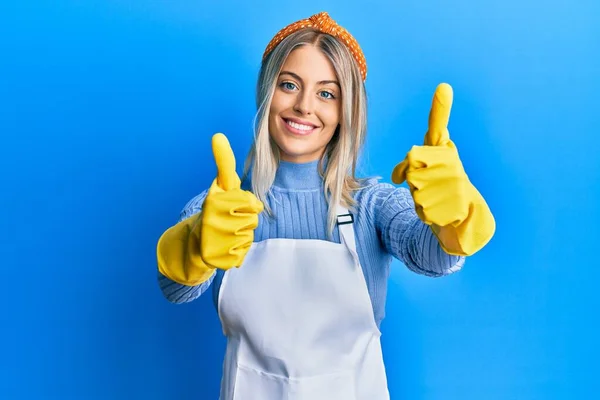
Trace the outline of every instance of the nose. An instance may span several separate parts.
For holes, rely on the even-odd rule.
[[[310,95],[308,91],[303,90],[298,93],[294,107],[294,110],[304,115],[309,115],[314,113],[314,105],[315,107],[314,101],[315,101],[314,97]]]

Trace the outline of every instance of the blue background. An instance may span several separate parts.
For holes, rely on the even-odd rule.
[[[161,232],[174,223],[181,208],[190,198],[209,185],[215,173],[210,144],[212,133],[226,132],[240,161],[249,149],[254,108],[254,87],[262,51],[273,35],[286,24],[324,10],[353,33],[365,51],[369,68],[370,133],[363,171],[379,174],[388,182],[392,168],[414,144],[421,144],[435,85],[450,82],[456,95],[449,129],[472,180],[488,200],[498,222],[497,234],[485,249],[469,259],[461,273],[440,280],[414,275],[398,262],[393,263],[383,336],[392,399],[587,399],[596,395],[599,347],[597,227],[600,221],[600,157],[598,153],[598,94],[600,90],[600,3],[594,0],[520,1],[427,0],[394,2],[323,1],[279,2],[97,0],[93,1],[4,1],[0,6],[0,245],[3,279],[0,372],[0,397],[8,399],[40,398],[81,399],[217,399],[224,341],[210,295],[182,307],[170,304],[162,296],[156,283],[155,244]]]

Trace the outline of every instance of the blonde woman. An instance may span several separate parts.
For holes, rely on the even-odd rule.
[[[257,115],[255,139],[241,180],[236,173],[234,156],[225,135],[215,134],[212,143],[218,174],[211,187],[191,200],[181,213],[180,221],[161,236],[157,248],[160,287],[168,300],[178,303],[193,301],[211,287],[227,343],[221,386],[221,400],[259,399],[332,400],[376,400],[389,398],[380,341],[380,324],[383,319],[389,266],[394,257],[418,274],[441,277],[460,270],[466,257],[481,249],[492,238],[496,223],[485,201],[469,181],[446,128],[452,95],[449,85],[440,85],[436,91],[424,145],[413,147],[391,173],[394,184],[406,181],[410,190],[355,176],[355,167],[365,139],[367,121],[365,84],[367,68],[363,54],[355,39],[324,12],[286,26],[270,42],[264,54],[257,87]]]

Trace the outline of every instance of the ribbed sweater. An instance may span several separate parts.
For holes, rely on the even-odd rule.
[[[396,258],[408,268],[416,273],[432,277],[441,277],[461,270],[466,257],[448,255],[441,247],[431,229],[418,218],[410,192],[405,188],[369,179],[364,187],[355,192],[354,197],[358,204],[353,211],[357,251],[368,289],[377,325],[384,319],[388,277],[392,260]],[[327,233],[327,204],[323,189],[323,181],[318,172],[318,162],[298,163],[281,162],[267,202],[275,214],[272,219],[264,212],[259,215],[259,223],[254,233],[254,242],[277,238],[329,240]],[[175,282],[159,273],[158,282],[164,296],[173,303],[184,303],[192,301],[208,291],[211,286],[215,307],[224,271],[217,269],[210,279],[196,286],[186,286]],[[190,200],[180,213],[179,222],[200,212],[207,193],[207,189]],[[340,244],[339,231],[336,226],[331,240]],[[246,180],[241,186],[248,190],[251,184]]]

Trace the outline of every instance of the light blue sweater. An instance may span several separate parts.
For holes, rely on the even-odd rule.
[[[358,254],[365,277],[378,327],[384,317],[390,263],[394,256],[415,273],[435,277],[439,277],[458,271],[464,265],[464,257],[452,256],[444,252],[430,228],[417,217],[410,191],[371,179],[366,186],[354,195],[358,203],[354,217],[354,226]],[[313,239],[327,240],[327,207],[323,191],[323,181],[319,175],[316,161],[303,164],[281,162],[268,203],[276,217],[272,219],[263,213],[259,217],[259,223],[254,235],[254,242],[274,238]],[[173,303],[184,303],[196,299],[212,286],[215,305],[223,273],[218,269],[208,281],[193,287],[181,285],[159,274],[159,285],[166,298]],[[179,221],[190,217],[200,211],[207,192],[204,191],[189,201],[182,211]],[[336,226],[333,238],[336,243],[340,243],[339,233]],[[243,188],[249,189],[248,183],[244,181]]]

